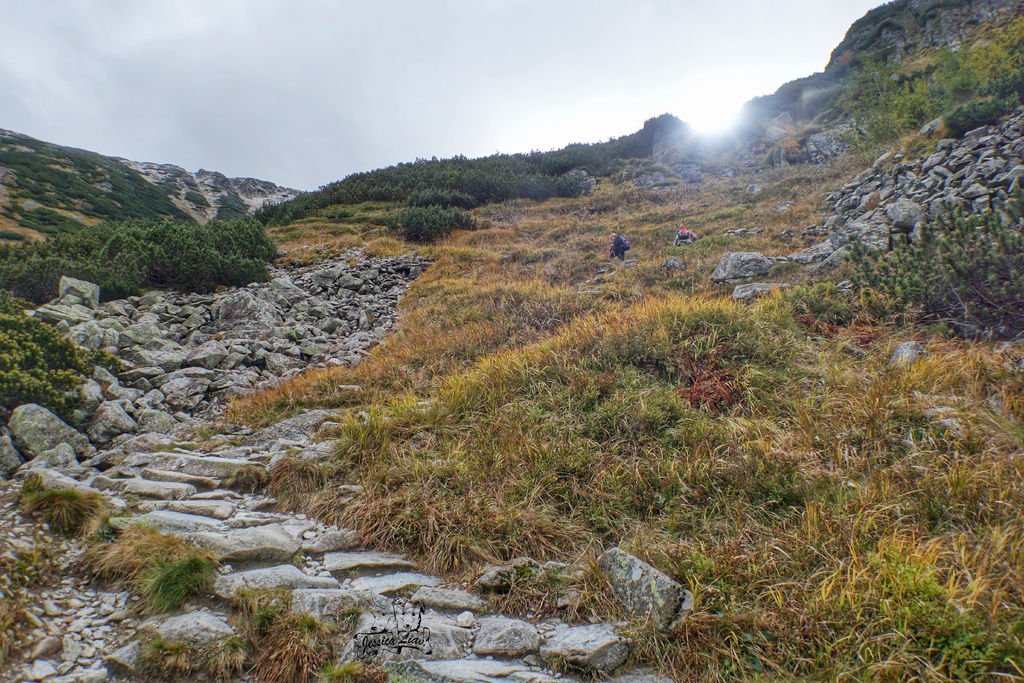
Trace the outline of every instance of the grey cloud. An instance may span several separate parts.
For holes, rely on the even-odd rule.
[[[850,23],[879,2],[875,0],[789,1],[726,0],[716,3],[662,0],[468,0],[355,2],[319,0],[71,0],[39,2],[0,1],[0,125],[51,141],[137,159],[260,177],[307,189],[351,173],[417,157],[529,150],[625,134],[639,127],[645,118],[669,111],[685,118],[706,114],[713,98],[729,96],[736,103],[821,68]]]

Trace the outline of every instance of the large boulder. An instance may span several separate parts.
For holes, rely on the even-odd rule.
[[[886,213],[892,224],[894,230],[906,233],[912,232],[922,220],[924,213],[924,209],[917,203],[905,198],[901,198],[886,208]]]
[[[193,535],[192,540],[198,544],[213,549],[221,561],[230,562],[242,562],[253,561],[276,562],[288,561],[300,550],[301,542],[279,524],[273,524],[214,533],[206,532]]]
[[[13,443],[25,458],[31,460],[43,452],[51,450],[62,443],[66,443],[72,447],[80,460],[91,456],[96,452],[86,437],[48,410],[37,404],[25,404],[14,409],[9,420],[8,427]]]
[[[653,566],[617,547],[613,547],[600,556],[598,563],[610,585],[613,593],[629,612],[636,616],[650,619],[657,627],[665,627],[672,621],[682,604],[685,592],[683,586]]]
[[[204,343],[189,353],[186,359],[186,364],[190,366],[212,369],[217,368],[226,359],[229,354],[228,349],[218,341],[212,340]]]
[[[271,303],[261,299],[248,290],[238,290],[219,299],[212,308],[212,314],[218,322],[235,324],[239,323],[273,325],[281,322],[283,318],[280,310]]]
[[[62,322],[66,322],[72,325],[76,325],[90,321],[95,318],[95,311],[81,304],[67,304],[52,302],[41,306],[32,313],[33,316],[45,322],[55,325]]]
[[[126,433],[134,433],[138,428],[138,424],[124,409],[117,401],[108,401],[99,406],[92,418],[86,432],[94,443],[101,445],[107,444],[116,437]]]
[[[98,308],[100,296],[100,289],[99,285],[66,276],[62,276],[59,281],[58,288],[58,298],[63,299],[73,297],[77,298],[80,303],[92,309]]]
[[[731,252],[724,255],[717,265],[712,274],[712,281],[717,283],[728,282],[762,276],[768,274],[772,268],[773,262],[762,254],[755,252]]]

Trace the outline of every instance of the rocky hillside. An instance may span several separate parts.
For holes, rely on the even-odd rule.
[[[219,173],[203,170],[193,173],[174,165],[136,162],[45,142],[12,131],[0,130],[0,239],[20,239],[61,232],[106,219],[165,217],[205,222],[213,218],[231,218],[249,214],[267,204],[287,200],[297,195],[298,191],[278,186],[270,182],[249,178],[229,178]]]

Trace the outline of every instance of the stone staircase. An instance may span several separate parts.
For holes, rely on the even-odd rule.
[[[244,588],[291,590],[291,610],[339,622],[358,612],[357,634],[379,632],[394,611],[393,597],[410,598],[417,610],[417,626],[430,634],[425,648],[403,648],[398,652],[368,649],[358,636],[343,646],[344,657],[385,665],[394,681],[576,681],[545,666],[546,662],[568,662],[595,672],[616,670],[628,656],[628,642],[609,624],[572,627],[556,622],[536,624],[495,614],[486,601],[471,592],[446,585],[442,579],[417,571],[415,563],[399,554],[362,549],[354,530],[326,526],[303,515],[277,511],[275,500],[262,491],[239,493],[237,483],[258,480],[268,464],[301,442],[286,423],[273,428],[292,437],[266,445],[266,434],[223,438],[221,445],[206,453],[159,444],[148,452],[135,452],[103,472],[83,467],[76,479],[54,470],[39,469],[44,486],[100,491],[119,512],[110,521],[115,528],[142,524],[213,551],[221,566],[212,591],[217,600],[187,606],[182,613],[128,625],[112,634],[105,630],[102,646],[80,639],[81,647],[104,655],[76,666],[28,664],[18,680],[75,681],[106,680],[103,676],[118,676],[128,680],[144,680],[136,670],[141,646],[136,632],[146,630],[202,648],[235,633],[229,622],[232,599]],[[615,681],[666,681],[653,675],[632,676]],[[350,486],[353,496],[362,492],[359,486]]]

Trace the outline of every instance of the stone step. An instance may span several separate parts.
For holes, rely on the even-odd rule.
[[[376,593],[342,588],[338,589],[296,589],[291,592],[291,608],[294,612],[310,614],[318,618],[340,622],[346,619],[352,610],[367,611],[378,613],[386,612],[391,609],[389,599]]]
[[[437,586],[442,582],[436,577],[417,573],[405,572],[387,574],[379,576],[368,576],[358,577],[352,580],[348,587],[355,590],[364,590],[386,595],[426,586]]]
[[[222,562],[282,562],[291,560],[300,549],[302,543],[279,525],[267,525],[258,527],[230,530],[226,532],[203,532],[192,535],[191,540],[198,545],[213,549]]]
[[[309,576],[293,565],[281,565],[275,567],[256,569],[223,575],[217,578],[214,585],[214,591],[217,596],[223,599],[229,599],[234,597],[241,588],[265,589],[282,588],[294,589],[307,588],[340,588],[338,580],[328,577],[317,577]]]
[[[558,677],[521,663],[472,658],[474,659],[452,659],[435,661],[423,660],[411,660],[400,662],[390,662],[384,665],[390,675],[389,680],[401,680],[410,683],[478,683],[483,680],[492,683],[563,683],[576,680],[565,676]]]
[[[243,471],[256,467],[262,467],[246,460],[223,458],[215,456],[202,456],[189,453],[169,452],[156,452],[152,453],[138,453],[131,455],[122,463],[121,467],[151,468],[182,473],[190,475],[214,478],[222,480],[231,478]]]
[[[187,498],[197,493],[196,488],[190,484],[173,482],[152,481],[139,478],[126,479],[120,490],[123,495],[132,495],[145,498],[153,498],[165,500],[179,500]]]
[[[236,511],[236,505],[226,501],[189,499],[178,501],[147,501],[140,503],[139,509],[144,512],[159,510],[165,510],[222,520],[228,519]]]
[[[414,568],[415,564],[401,555],[392,553],[372,552],[331,552],[324,555],[324,568],[331,573],[357,573],[383,569],[393,569]]]
[[[312,554],[330,553],[340,551],[348,551],[358,547],[359,541],[356,530],[332,527],[304,541],[302,548],[304,552]]]
[[[191,475],[186,473],[156,469],[156,468],[142,468],[140,475],[141,477],[152,481],[173,482],[189,484],[199,489],[206,489],[204,490],[216,489],[220,484],[220,479],[203,476]]]
[[[466,611],[470,611],[478,613],[488,613],[493,611],[487,602],[478,596],[468,591],[427,586],[423,586],[413,594],[412,600],[421,604],[426,607],[444,611],[460,613]]]
[[[128,518],[118,518],[112,521],[115,525],[119,524],[123,526],[132,525],[143,525],[152,527],[161,532],[179,535],[188,535],[200,532],[223,532],[223,526],[220,521],[203,516],[166,510],[155,510],[136,517]]]

